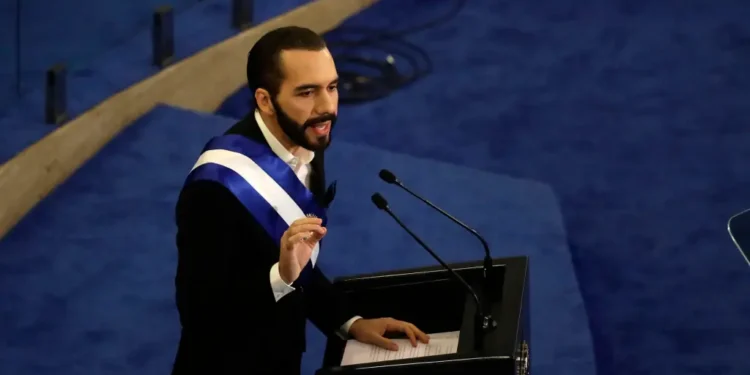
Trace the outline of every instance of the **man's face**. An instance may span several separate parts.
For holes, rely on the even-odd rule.
[[[332,56],[326,48],[320,51],[289,50],[281,53],[280,63],[284,75],[284,79],[276,96],[271,98],[271,102],[275,110],[275,118],[284,132],[295,144],[312,151],[323,151],[331,142],[331,131],[337,121],[338,93],[338,76]]]

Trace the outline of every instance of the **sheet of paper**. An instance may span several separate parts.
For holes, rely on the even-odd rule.
[[[385,361],[433,356],[437,355],[454,354],[457,352],[460,331],[451,332],[435,333],[429,334],[430,338],[429,344],[418,343],[417,347],[413,347],[408,339],[393,339],[399,346],[399,351],[393,351],[362,343],[355,340],[348,340],[344,352],[341,365],[343,366]]]

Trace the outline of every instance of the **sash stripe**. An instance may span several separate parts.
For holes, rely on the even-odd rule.
[[[246,155],[238,152],[207,147],[207,151],[201,155],[187,179],[186,184],[199,180],[209,180],[217,182],[229,189],[264,228],[278,246],[280,239],[291,223],[300,218],[306,217],[302,207],[306,207],[313,213],[325,221],[325,211],[319,208],[313,199],[303,206],[298,205],[299,197],[295,199],[283,188],[293,184],[287,183],[282,186],[279,181],[269,174],[266,170],[279,171],[275,168],[264,168],[258,163]],[[246,149],[250,155],[257,155],[260,161],[264,161],[272,165],[269,155],[265,155]],[[318,242],[312,252],[310,265],[314,266],[317,260],[320,245]],[[294,179],[305,189],[312,199],[312,193],[305,188],[290,168],[284,163]],[[280,159],[276,158],[279,162],[283,163]]]
[[[305,213],[312,213],[321,218],[325,218],[325,212],[316,204],[315,198],[310,190],[302,183],[288,164],[275,155],[269,146],[255,143],[243,136],[234,134],[214,138],[205,147],[204,152],[216,150],[224,150],[234,152],[242,155],[254,161],[254,165],[260,168],[274,181],[274,185],[280,185],[286,194],[292,198],[298,207],[302,209]]]
[[[268,203],[260,193],[252,189],[247,188],[241,175],[231,169],[219,164],[208,162],[200,165],[193,170],[190,175],[190,181],[203,180],[209,180],[217,182],[226,187],[230,190],[253,216],[257,216],[262,212],[264,217],[255,217],[258,222],[273,239],[277,246],[280,246],[280,239],[289,226],[279,213]]]

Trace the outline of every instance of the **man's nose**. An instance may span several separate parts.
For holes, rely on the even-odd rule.
[[[331,114],[336,112],[336,103],[335,99],[331,93],[325,90],[321,95],[319,95],[315,110],[319,114]]]

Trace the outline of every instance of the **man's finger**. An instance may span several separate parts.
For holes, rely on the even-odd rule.
[[[429,336],[418,328],[413,324],[412,323],[408,323],[409,325],[413,330],[418,340],[426,344],[430,343],[429,342]]]
[[[303,224],[291,226],[287,229],[287,232],[294,234],[306,231],[323,230],[321,229],[325,228],[318,224],[312,223],[306,223],[308,224]]]
[[[294,245],[302,241],[308,241],[314,236],[311,236],[310,232],[306,232],[304,233],[299,233],[290,237],[287,243],[288,249],[288,251],[292,249]],[[319,238],[315,238],[315,241],[310,241],[313,243],[320,239]]]
[[[410,324],[402,321],[392,319],[388,321],[386,326],[386,330],[391,332],[395,331],[402,332],[408,337],[413,347],[417,347],[417,341],[415,333],[410,326]]]
[[[307,226],[299,228],[291,229],[286,232],[289,236],[289,238],[295,236],[300,233],[304,233],[306,237],[311,237],[314,235],[321,238],[329,231],[325,228],[318,226],[313,225],[311,226]]]
[[[289,246],[289,250],[297,243],[303,241],[304,239],[308,234],[306,233],[299,233],[294,235],[293,235],[288,238],[287,245]]]
[[[322,233],[316,232],[310,232],[309,234],[309,238],[306,239],[313,242],[313,243],[319,241],[324,237],[327,232],[328,231],[324,228],[323,232]]]
[[[290,226],[290,228],[295,226],[302,225],[313,224],[318,225],[322,224],[322,219],[314,217],[305,217],[294,221]]]
[[[398,349],[398,345],[394,342],[382,336],[378,335],[374,335],[371,339],[371,344],[375,345],[388,350],[397,351]]]
[[[404,327],[404,331],[408,337],[413,347],[417,347],[417,339],[415,333],[412,328],[405,324]]]

